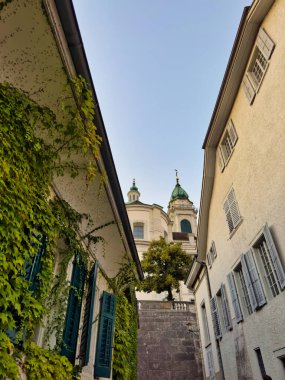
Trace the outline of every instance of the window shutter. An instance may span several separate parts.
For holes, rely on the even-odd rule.
[[[213,267],[212,266],[212,260],[210,252],[210,250],[207,254],[207,260],[209,268]]]
[[[217,149],[218,161],[220,169],[220,171],[224,171],[223,170],[225,166],[222,152],[221,147],[220,145]]]
[[[275,270],[276,272],[281,289],[284,289],[285,285],[285,274],[276,248],[270,231],[268,225],[266,224],[264,228],[264,235],[269,251],[270,256]]]
[[[250,105],[252,104],[256,94],[255,89],[252,84],[247,74],[246,74],[243,79],[243,88],[246,96],[248,100]]]
[[[246,286],[248,290],[249,297],[251,305],[253,310],[256,310],[257,306],[258,306],[253,286],[249,272],[247,266],[245,259],[245,255],[242,255],[241,258],[242,270],[244,277]]]
[[[231,330],[232,328],[232,323],[231,316],[228,303],[225,287],[225,286],[223,283],[221,286],[221,295],[223,312],[224,316],[225,326],[227,330]]]
[[[65,356],[69,359],[73,365],[75,361],[76,350],[81,310],[81,308],[85,277],[86,273],[85,270],[84,265],[80,256],[76,256],[74,260],[73,267],[71,282],[71,287],[69,293],[67,310],[66,315],[65,324],[63,334],[63,340],[62,345],[61,354]]]
[[[216,258],[217,257],[217,253],[214,241],[213,241],[211,246],[213,254],[213,257]]]
[[[207,350],[207,359],[208,363],[209,375],[210,380],[215,380],[215,375],[213,359],[211,348],[209,347]]]
[[[237,292],[234,279],[233,273],[229,273],[227,276],[229,286],[231,294],[232,301],[236,319],[237,323],[243,320],[242,312],[241,309]]]
[[[230,119],[228,123],[228,131],[233,147],[236,144],[238,137],[233,123],[231,119]]]
[[[215,336],[217,339],[223,336],[222,335],[222,334],[220,322],[217,305],[217,300],[215,295],[210,301],[211,312],[212,316],[213,324],[214,328]]]
[[[41,261],[43,256],[46,251],[46,246],[47,238],[45,234],[40,234],[36,236],[36,237],[39,243],[38,246],[38,250],[34,257],[33,258],[32,264],[28,264],[28,262],[25,266],[25,278],[30,284],[29,288],[31,291],[35,291],[37,284],[37,275],[40,271],[41,267]]]
[[[80,359],[80,367],[87,365],[89,361],[90,347],[91,333],[92,329],[94,308],[96,288],[96,284],[98,267],[98,263],[96,262],[90,272],[88,283],[88,289],[86,299],[84,315],[81,338],[80,351],[79,357]]]
[[[253,256],[251,251],[248,251],[245,255],[245,259],[249,273],[253,287],[255,294],[257,303],[259,307],[264,306],[262,305],[266,304],[266,300],[261,282],[256,267]]]
[[[226,217],[227,223],[229,228],[229,232],[232,232],[234,228],[234,224],[233,223],[231,214],[228,200],[227,198],[224,204],[224,209]]]
[[[99,326],[98,332],[96,353],[95,362],[94,375],[98,377],[104,377],[109,378],[111,373],[112,349],[114,329],[115,315],[116,297],[113,295],[104,291],[101,301],[101,306]]]
[[[256,44],[263,54],[267,60],[271,58],[270,57],[274,49],[275,45],[271,38],[268,35],[262,27],[259,32],[257,37]]]
[[[235,228],[236,227],[240,220],[240,215],[234,192],[233,188],[229,193],[228,196],[228,200],[230,211],[232,217],[232,221]]]

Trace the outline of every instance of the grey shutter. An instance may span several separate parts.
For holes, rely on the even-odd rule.
[[[252,253],[252,251],[248,251],[245,255],[245,258],[248,269],[251,279],[253,287],[255,293],[258,306],[260,307],[266,304],[266,300],[261,282],[256,267]]]
[[[229,228],[229,232],[232,232],[234,228],[234,226],[230,210],[228,199],[227,198],[224,204],[224,210],[226,217],[227,223]]]
[[[275,45],[271,38],[268,35],[265,31],[265,30],[261,28],[259,32],[257,37],[256,44],[264,56],[267,60],[271,58],[270,57],[274,49]]]
[[[211,348],[209,347],[207,350],[207,357],[209,373],[210,380],[215,380],[215,375],[213,359]]]
[[[252,309],[255,311],[258,305],[253,287],[253,286],[247,265],[245,259],[245,255],[242,255],[241,257],[242,271],[244,276],[245,282],[247,288],[250,301]]]
[[[216,258],[217,257],[217,253],[214,241],[212,243],[211,249],[212,248],[213,253],[213,257]]]
[[[225,287],[225,286],[223,283],[221,286],[221,295],[223,312],[224,316],[225,326],[227,330],[231,330],[232,328],[232,323],[231,316],[228,303]]]
[[[228,200],[230,211],[232,217],[232,221],[235,228],[236,227],[240,220],[240,215],[238,207],[235,196],[234,190],[233,189],[229,192],[228,196]]]
[[[256,94],[255,89],[250,80],[248,77],[248,75],[246,74],[243,79],[243,88],[246,96],[249,102],[249,104],[252,104]]]
[[[217,305],[217,300],[215,295],[210,301],[211,312],[212,316],[213,324],[214,328],[215,336],[217,339],[223,336],[222,335],[222,334],[220,322]]]
[[[207,260],[209,268],[213,267],[212,266],[212,260],[210,252],[210,250],[207,254]]]
[[[285,274],[276,248],[269,229],[268,225],[266,224],[264,228],[264,235],[269,251],[270,256],[278,278],[278,280],[280,284],[281,289],[285,289]]]
[[[216,153],[218,156],[218,160],[220,171],[224,171],[223,170],[225,166],[222,152],[221,147],[222,146],[219,146],[216,151]]]
[[[234,279],[233,273],[229,273],[227,276],[229,286],[231,294],[232,302],[234,310],[237,323],[243,320],[242,312],[241,309],[237,292]]]
[[[238,137],[233,123],[231,119],[230,119],[228,123],[228,130],[229,136],[231,140],[233,147],[236,144]]]

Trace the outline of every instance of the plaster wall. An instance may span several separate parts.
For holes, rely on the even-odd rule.
[[[262,26],[276,44],[266,73],[253,104],[250,106],[241,85],[230,115],[236,129],[238,140],[231,158],[222,173],[219,168],[218,162],[216,162],[215,177],[209,215],[207,249],[208,251],[213,240],[216,244],[217,257],[209,271],[213,294],[217,293],[222,281],[227,287],[226,276],[239,262],[241,254],[247,251],[264,225],[268,223],[281,260],[285,269],[285,207],[284,198],[285,176],[285,131],[284,127],[285,119],[284,101],[285,97],[285,37],[284,33],[285,15],[285,5],[283,0],[277,0],[264,20]],[[242,323],[244,340],[247,348],[253,379],[261,380],[261,376],[254,348],[260,348],[263,358],[266,370],[275,380],[284,379],[285,373],[280,360],[275,357],[275,352],[285,347],[285,335],[284,331],[285,317],[284,309],[285,297],[284,292],[273,299],[268,296],[267,303],[262,309],[245,318]],[[234,364],[232,359],[237,352],[234,348],[237,336],[241,335],[241,327],[234,322],[233,332],[225,332],[221,342],[221,347],[225,371],[226,379],[232,380]],[[242,221],[230,237],[223,208],[223,204],[228,192],[233,186]],[[231,302],[229,302],[232,316],[234,315]],[[236,356],[237,366],[241,364]]]

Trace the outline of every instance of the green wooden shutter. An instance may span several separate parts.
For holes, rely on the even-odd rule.
[[[45,234],[40,234],[35,237],[39,240],[38,250],[33,259],[32,264],[26,264],[25,269],[25,279],[30,282],[30,284],[29,289],[34,292],[37,286],[37,275],[40,271],[41,267],[41,261],[44,254],[46,250],[46,246],[47,238]]]
[[[115,317],[116,297],[110,293],[104,292],[101,301],[101,306],[99,326],[98,332],[96,353],[95,360],[95,368],[94,375],[98,377],[102,377],[109,378],[111,373],[112,349]]]
[[[84,315],[81,338],[80,351],[79,358],[80,356],[80,367],[87,365],[89,361],[90,347],[91,333],[92,329],[94,308],[95,301],[96,285],[98,266],[97,261],[91,270],[89,277],[88,285],[88,289],[86,299]]]
[[[79,255],[75,257],[73,265],[73,269],[71,281],[71,287],[69,293],[67,310],[66,315],[65,324],[63,334],[63,340],[62,345],[61,354],[65,356],[69,359],[73,365],[75,361],[76,350],[81,310],[81,308],[85,277],[86,273],[83,262]]]

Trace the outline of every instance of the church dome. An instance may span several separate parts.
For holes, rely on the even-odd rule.
[[[177,181],[177,183],[171,195],[171,201],[175,200],[176,199],[188,199],[189,197],[187,193],[181,186]]]

